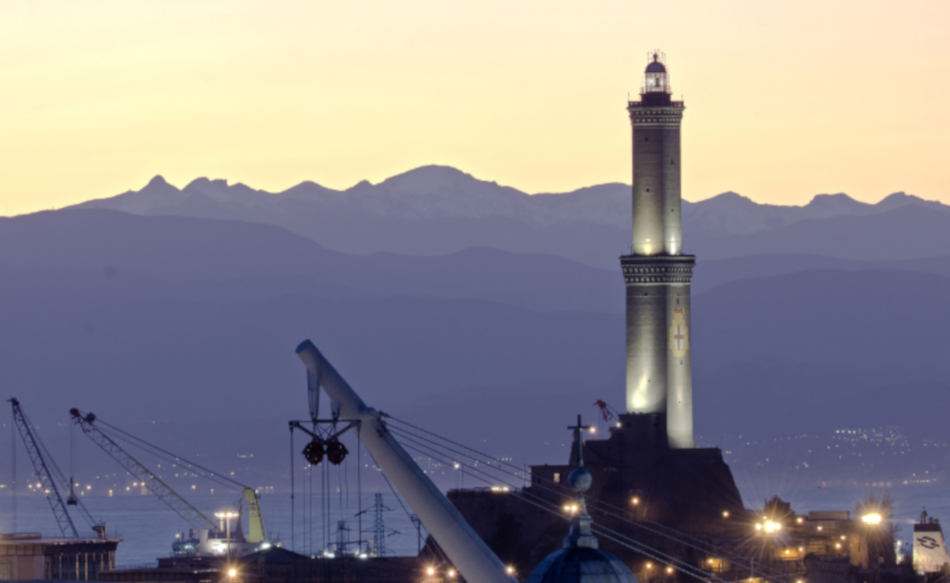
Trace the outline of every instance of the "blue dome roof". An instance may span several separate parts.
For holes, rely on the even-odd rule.
[[[655,60],[655,61],[650,62],[646,68],[646,73],[665,73],[666,69],[663,63]]]
[[[637,579],[626,565],[610,553],[587,547],[572,547],[557,551],[547,556],[531,573],[525,583],[638,583]]]

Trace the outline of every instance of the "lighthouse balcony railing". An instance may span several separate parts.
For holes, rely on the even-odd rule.
[[[647,107],[684,107],[684,101],[672,101],[668,104],[660,105],[651,105]],[[642,101],[628,101],[629,106],[639,106],[644,105]]]

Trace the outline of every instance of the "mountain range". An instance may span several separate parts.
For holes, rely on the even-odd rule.
[[[594,415],[593,400],[602,399],[622,409],[624,374],[624,288],[616,260],[629,236],[629,186],[603,185],[570,193],[529,195],[446,168],[426,167],[372,186],[366,182],[341,193],[308,182],[276,195],[221,181],[196,180],[181,191],[156,178],[142,190],[69,208],[0,220],[0,380],[39,423],[56,425],[73,405],[131,425],[175,424],[172,440],[187,451],[225,461],[233,450],[257,453],[259,476],[273,476],[271,449],[286,446],[286,425],[272,421],[304,416],[303,377],[292,346],[310,336],[369,403],[419,425],[526,463],[561,462],[564,413]],[[838,426],[901,424],[913,440],[950,440],[937,413],[950,404],[947,361],[950,279],[950,214],[943,205],[900,194],[871,206],[840,195],[817,197],[806,207],[773,207],[728,194],[684,206],[685,229],[699,255],[694,283],[693,335],[696,424],[701,443],[728,446],[740,436],[825,435]],[[235,420],[229,439],[220,441],[223,420]],[[875,407],[887,394],[894,397],[887,407]],[[363,241],[359,253],[346,242]]]
[[[171,215],[273,224],[313,240],[328,249],[361,255],[383,252],[425,256],[443,255],[473,247],[488,247],[517,253],[552,254],[597,267],[615,269],[617,256],[629,252],[631,201],[629,185],[605,184],[557,194],[529,194],[474,177],[451,167],[426,166],[395,176],[375,185],[365,181],[341,192],[308,181],[276,194],[221,180],[196,179],[180,190],[156,175],[143,189],[80,204],[77,208],[101,208],[143,215]],[[759,254],[760,244],[777,254],[815,253],[847,259],[900,259],[939,254],[950,246],[950,206],[902,193],[894,193],[875,204],[862,203],[843,194],[819,195],[803,207],[758,204],[735,193],[729,192],[695,203],[682,203],[686,250],[709,260]],[[851,242],[846,246],[835,245],[835,238]]]

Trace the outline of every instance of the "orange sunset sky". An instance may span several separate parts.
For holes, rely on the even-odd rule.
[[[221,178],[276,192],[308,179],[342,190],[365,178],[374,182],[424,164],[443,164],[532,193],[565,191],[602,182],[630,181],[630,150],[626,98],[638,92],[648,50],[665,50],[675,97],[687,101],[683,130],[684,198],[697,201],[731,189],[762,203],[804,204],[816,193],[843,192],[872,203],[897,190],[950,203],[950,1],[672,0],[663,2],[472,1],[418,0],[327,2],[189,0],[76,2],[1,0],[0,5],[0,214],[11,215],[58,207],[141,187],[156,173],[180,187],[198,176]]]

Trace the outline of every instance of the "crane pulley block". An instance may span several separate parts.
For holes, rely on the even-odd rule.
[[[336,418],[329,420],[311,420],[313,429],[307,429],[300,421],[289,421],[290,432],[297,428],[310,436],[311,440],[301,452],[309,464],[316,465],[322,462],[324,455],[334,466],[342,463],[349,452],[345,445],[339,441],[339,437],[348,430],[359,425],[360,421],[347,421]],[[321,425],[329,425],[329,429],[324,431],[317,428]],[[347,423],[342,429],[336,430],[339,422]]]
[[[327,458],[329,462],[335,465],[339,465],[345,458],[348,453],[348,451],[344,444],[334,438],[327,443],[326,448]]]
[[[306,460],[313,465],[318,465],[323,459],[325,452],[324,444],[321,441],[314,439],[306,445],[302,452]]]

